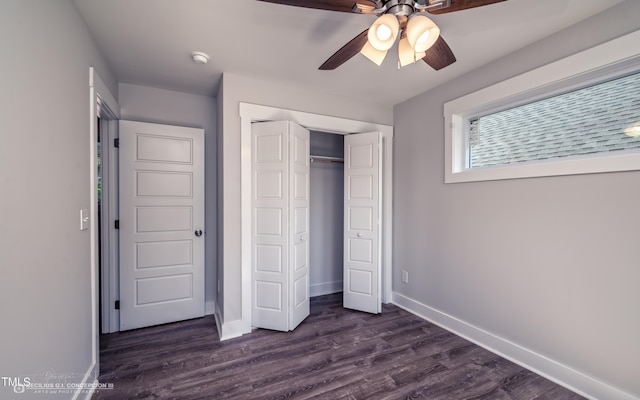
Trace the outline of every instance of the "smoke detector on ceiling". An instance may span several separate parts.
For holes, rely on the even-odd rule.
[[[210,59],[209,55],[203,52],[195,51],[192,54],[193,61],[197,64],[206,64],[209,60]]]

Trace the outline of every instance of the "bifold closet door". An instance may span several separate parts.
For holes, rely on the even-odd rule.
[[[252,123],[252,313],[252,325],[256,327],[284,331],[293,330],[309,313],[309,244],[308,240],[309,224],[309,131],[289,121]]]
[[[344,241],[344,252],[343,307],[371,313],[381,313],[381,231],[380,227],[381,215],[381,176],[380,135],[378,132],[345,135],[345,165],[344,176],[345,180]]]
[[[292,296],[290,300],[290,311],[289,330],[293,330],[310,314],[309,274],[310,248],[309,236],[310,206],[310,131],[290,121],[290,186],[292,190],[290,198],[291,200],[289,213],[290,219],[290,243],[291,277],[290,292]]]

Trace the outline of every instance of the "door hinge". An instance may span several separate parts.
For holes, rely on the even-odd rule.
[[[114,141],[114,146],[115,148],[119,148],[120,147],[120,143],[119,138],[115,138]]]
[[[115,229],[120,229],[120,222],[119,220],[115,220],[114,227],[115,225]]]
[[[118,310],[120,309],[120,300],[116,300],[115,303],[115,309]]]

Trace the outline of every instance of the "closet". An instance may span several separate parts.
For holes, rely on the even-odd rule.
[[[291,121],[252,122],[251,136],[251,326],[286,331],[292,330],[309,314],[310,282],[310,255],[319,268],[313,272],[313,287],[314,295],[339,291],[341,275],[344,307],[374,313],[381,312],[382,214],[382,138],[379,132],[349,134],[333,140],[342,142],[344,159],[333,153],[310,155],[311,140],[310,131]],[[310,250],[310,215],[314,210],[314,228],[317,236],[314,249]],[[330,191],[324,192],[322,187],[312,189],[312,173],[316,178],[315,186],[333,180]],[[314,190],[316,208],[312,210],[310,192]],[[314,151],[321,152],[317,145],[324,142],[321,138],[315,142]],[[341,178],[343,187],[342,195],[336,188],[336,183],[340,184]],[[312,172],[311,159],[317,163]],[[338,168],[334,165],[336,161],[343,161]]]
[[[343,291],[343,265],[344,165],[344,135],[314,131],[310,131],[310,152],[311,156],[310,173],[310,297]]]

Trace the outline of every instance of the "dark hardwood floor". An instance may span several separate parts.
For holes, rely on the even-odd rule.
[[[311,314],[294,332],[284,333],[265,330],[258,330],[238,338],[220,342],[214,320],[210,317],[102,336],[100,358],[100,382],[113,384],[113,389],[100,391],[94,394],[93,399],[306,399],[409,399],[450,400],[473,399],[575,400],[581,397],[549,381],[393,305],[384,305],[382,314],[374,315],[343,309],[341,293],[313,298],[311,302]]]

